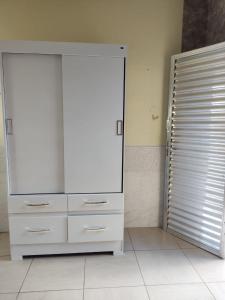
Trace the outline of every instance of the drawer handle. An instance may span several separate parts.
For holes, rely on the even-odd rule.
[[[105,205],[109,203],[108,201],[92,201],[84,200],[84,204],[87,205]]]
[[[47,203],[30,203],[24,202],[26,206],[33,207],[39,207],[48,206],[51,204]]]
[[[85,227],[83,228],[87,231],[94,232],[96,232],[104,231],[108,228],[100,226],[95,226],[93,227]]]
[[[51,231],[50,229],[43,229],[45,228],[38,229],[26,228],[26,231],[32,233],[47,233]]]

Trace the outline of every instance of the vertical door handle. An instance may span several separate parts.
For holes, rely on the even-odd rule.
[[[13,126],[12,119],[6,119],[6,134],[8,135],[12,135],[13,133]]]
[[[121,120],[117,120],[116,124],[117,130],[117,135],[123,135],[123,121]]]

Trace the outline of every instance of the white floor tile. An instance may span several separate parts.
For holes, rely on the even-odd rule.
[[[158,228],[132,228],[134,229],[129,229],[129,232],[133,246],[134,246],[134,250],[148,250],[173,249],[177,249],[179,248],[174,238],[169,234]]]
[[[12,293],[8,294],[0,294],[0,300],[16,300],[17,298],[17,294],[13,293],[15,294],[10,294]]]
[[[190,260],[194,267],[200,275],[205,282],[210,282],[225,281],[225,260],[218,258],[218,257],[207,252],[199,249],[187,249],[183,250],[185,254]]]
[[[221,282],[223,283],[208,283],[207,285],[211,292],[214,296],[216,300],[224,300],[225,298],[225,282]]]
[[[19,300],[82,300],[83,298],[83,290],[75,290],[71,291],[67,290],[68,291],[52,291],[44,292],[20,293],[18,299]]]
[[[84,256],[75,256],[73,257],[54,257],[38,258],[34,260],[29,271],[22,287],[22,291],[39,291],[58,290],[75,289],[79,289],[83,287],[84,273]]]
[[[9,241],[9,234],[7,233],[0,233],[0,256],[5,256],[10,254]]]
[[[14,293],[18,292],[20,288],[25,277],[31,262],[31,260],[25,260],[20,262],[10,261],[8,259],[0,260],[0,293],[10,293],[10,292]]]
[[[84,292],[84,300],[135,300],[149,300],[145,287],[123,287],[121,288],[114,288],[94,289],[86,289]]]
[[[136,254],[138,258],[139,264],[146,284],[149,285],[165,284],[188,283],[195,283],[201,281],[198,275],[193,268],[188,260],[184,255],[181,250],[161,250],[157,251],[137,251]]]
[[[134,253],[130,251],[121,256],[103,255],[87,256],[86,262],[85,275],[85,287],[88,288],[109,287],[132,286],[142,285],[143,283],[142,279]]]
[[[125,228],[124,233],[124,250],[127,251],[132,251],[133,249],[133,248],[130,238],[127,228],[126,230]]]
[[[213,297],[207,288],[204,284],[184,284],[186,285],[180,284],[182,285],[168,285],[154,286],[148,287],[148,292],[151,300],[211,300],[215,299]]]
[[[183,240],[179,238],[175,237],[175,239],[179,247],[179,248],[184,249],[196,249],[197,247],[190,243]]]

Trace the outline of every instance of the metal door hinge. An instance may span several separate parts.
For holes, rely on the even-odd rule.
[[[6,134],[8,135],[12,135],[13,133],[13,126],[12,119],[6,119],[5,123],[6,121]]]

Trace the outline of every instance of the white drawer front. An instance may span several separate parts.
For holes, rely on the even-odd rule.
[[[48,216],[43,217],[35,216],[30,217],[24,216],[12,216],[9,218],[10,230],[10,240],[12,244],[31,244],[62,243],[67,241],[67,216]]]
[[[85,242],[108,241],[115,241],[123,239],[123,215],[99,215],[77,216],[68,216],[68,241],[72,243],[77,242]]]
[[[124,199],[123,194],[79,194],[75,195],[68,195],[68,210],[71,211],[94,211],[113,210],[123,210],[124,208]]]
[[[9,196],[8,205],[9,214],[10,213],[25,213],[46,212],[66,212],[67,210],[67,196],[65,195],[61,195],[53,194],[51,195],[17,195]]]

